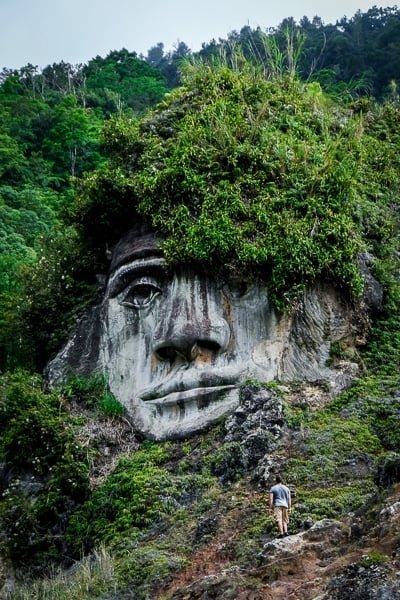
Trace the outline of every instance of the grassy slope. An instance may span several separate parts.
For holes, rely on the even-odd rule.
[[[365,378],[338,399],[329,402],[327,393],[318,386],[295,386],[273,391],[283,397],[285,423],[267,458],[248,465],[243,442],[226,442],[224,425],[186,441],[160,444],[144,443],[135,453],[122,455],[118,467],[96,487],[84,504],[77,508],[65,533],[71,551],[78,559],[80,548],[85,547],[93,556],[77,563],[71,572],[63,572],[51,580],[41,579],[27,588],[22,586],[9,598],[77,598],[126,598],[133,592],[136,598],[193,598],[197,595],[180,596],[181,590],[197,581],[210,582],[211,575],[221,598],[239,598],[246,593],[268,594],[273,580],[287,591],[289,559],[264,548],[276,535],[274,523],[266,508],[266,483],[262,476],[268,464],[277,465],[296,492],[295,505],[291,520],[291,533],[299,548],[290,561],[292,572],[290,576],[302,590],[297,597],[310,597],[303,588],[305,561],[319,583],[307,579],[310,590],[320,589],[336,569],[328,571],[318,567],[322,560],[312,545],[303,540],[304,523],[328,518],[341,520],[350,532],[333,547],[327,536],[324,542],[325,552],[338,570],[362,557],[373,565],[385,563],[390,576],[390,560],[399,543],[400,522],[388,534],[378,522],[379,512],[397,488],[392,486],[399,478],[399,435],[397,430],[400,377]],[[104,449],[111,442],[98,434],[91,439],[95,454],[92,470],[104,459]],[[310,393],[320,408],[312,411],[304,403]],[[94,423],[99,417],[83,409],[84,421]],[[105,430],[109,424],[109,417],[102,421]],[[99,548],[93,552],[92,543]]]

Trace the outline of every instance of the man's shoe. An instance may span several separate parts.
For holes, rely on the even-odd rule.
[[[285,532],[283,535],[283,537],[285,537],[289,536],[288,532]]]

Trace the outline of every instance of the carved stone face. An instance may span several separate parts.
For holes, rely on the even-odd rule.
[[[267,288],[233,286],[205,275],[195,274],[184,268],[168,273],[154,236],[146,235],[139,238],[128,235],[115,250],[103,306],[104,323],[99,360],[108,374],[110,389],[132,414],[139,429],[148,436],[159,438],[181,435],[200,428],[231,411],[238,403],[238,382],[250,377],[265,380],[271,380],[277,372],[276,362],[266,348],[276,321],[274,314],[269,305]]]
[[[307,290],[291,311],[278,317],[269,302],[267,284],[244,286],[239,283],[232,284],[210,274],[199,274],[193,269],[182,267],[172,272],[166,268],[157,236],[144,229],[134,229],[124,236],[115,249],[103,300],[82,318],[65,347],[48,366],[48,380],[50,385],[62,382],[71,371],[84,375],[99,371],[106,373],[111,391],[127,409],[138,430],[148,437],[160,440],[182,436],[201,429],[234,410],[239,402],[239,383],[249,378],[264,382],[276,379],[285,381],[298,380],[309,381],[324,380],[339,392],[350,383],[342,371],[333,371],[327,366],[331,343],[339,341],[349,350],[362,341],[364,323],[360,312],[355,312],[334,287],[321,284]]]

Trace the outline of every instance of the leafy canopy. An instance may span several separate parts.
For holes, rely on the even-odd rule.
[[[334,280],[357,295],[362,287],[357,261],[358,252],[368,245],[366,220],[372,204],[368,191],[374,171],[369,152],[377,145],[365,143],[374,136],[358,112],[335,104],[325,96],[318,83],[302,84],[292,73],[266,78],[261,68],[243,60],[233,70],[224,64],[188,64],[183,74],[184,85],[172,93],[152,112],[139,121],[118,117],[109,121],[104,130],[104,142],[110,154],[109,164],[88,177],[75,208],[75,214],[89,237],[100,245],[102,239],[113,241],[138,218],[146,219],[165,234],[164,250],[169,263],[187,262],[223,267],[245,276],[260,274],[269,281],[272,296],[278,305],[292,291],[321,277]],[[386,152],[384,142],[380,152],[385,170]],[[385,182],[383,176],[373,189],[375,194]],[[96,230],[92,227],[96,215]]]

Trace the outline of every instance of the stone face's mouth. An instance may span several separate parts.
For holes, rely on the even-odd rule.
[[[157,384],[149,385],[136,395],[136,406],[138,422],[142,432],[151,438],[158,439],[171,439],[183,436],[191,432],[199,431],[205,427],[233,411],[239,405],[239,381],[244,372],[242,365],[235,364],[213,370],[185,367],[175,370]]]
[[[207,402],[213,396],[217,396],[219,400],[224,393],[237,387],[233,385],[221,385],[223,386],[202,387],[198,387],[190,389],[170,392],[163,395],[154,396],[152,393],[150,396],[142,396],[142,400],[149,404],[162,404],[166,406],[179,404],[183,402],[195,400]]]
[[[172,377],[156,386],[150,386],[139,394],[140,399],[147,403],[155,403],[172,404],[181,401],[190,400],[208,395],[215,394],[232,389],[236,386],[238,379],[238,374],[232,370],[228,372],[218,374],[207,372],[190,374],[186,372],[176,374]]]

